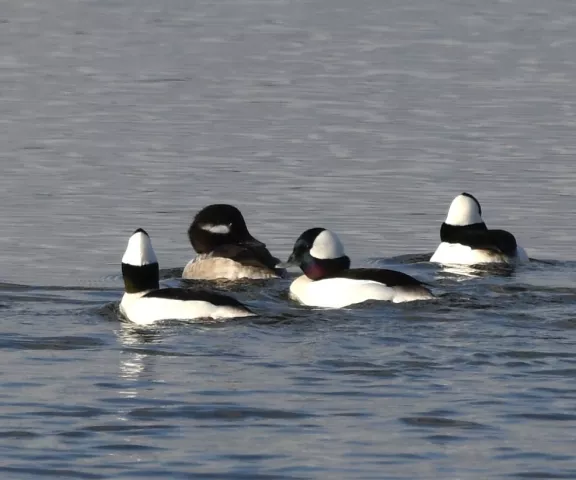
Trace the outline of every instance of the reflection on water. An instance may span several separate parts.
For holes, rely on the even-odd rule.
[[[120,364],[120,374],[124,379],[131,380],[138,380],[145,369],[149,372],[150,370],[150,364],[149,355],[133,352],[129,352],[129,354],[124,357]],[[135,392],[130,392],[131,395],[135,395]],[[127,393],[126,391],[121,393]]]
[[[120,376],[127,381],[136,382],[144,378],[149,378],[153,375],[155,360],[155,356],[151,354],[154,345],[160,343],[160,333],[152,328],[147,329],[143,327],[136,328],[128,324],[122,324],[120,328],[116,330],[119,342],[124,347],[120,352]],[[133,389],[128,391],[118,392],[122,395],[126,395],[127,397],[136,396],[137,389]]]
[[[500,264],[489,264],[467,265],[450,265],[442,265],[442,273],[446,273],[454,275],[454,279],[459,279],[463,280],[467,277],[472,277],[477,278],[498,276],[501,277],[513,277],[515,272],[518,267],[512,265]]]

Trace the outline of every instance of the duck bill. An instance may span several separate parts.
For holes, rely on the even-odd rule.
[[[294,253],[292,253],[288,259],[287,261],[278,263],[275,268],[287,268],[295,266],[299,266],[299,263],[295,257]]]

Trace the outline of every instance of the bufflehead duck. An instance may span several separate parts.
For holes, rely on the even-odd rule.
[[[474,196],[468,193],[462,193],[452,201],[445,221],[442,225],[440,231],[441,243],[431,258],[431,262],[446,264],[457,264],[470,265],[486,263],[517,263],[530,261],[527,254],[518,244],[513,234],[504,230],[496,230],[488,229],[482,218],[482,210],[479,202]]]
[[[143,229],[137,229],[130,237],[127,248],[122,259],[122,271],[125,287],[125,291],[120,304],[120,309],[124,316],[136,324],[147,325],[157,321],[170,319],[179,320],[189,320],[201,318],[219,319],[250,316],[254,315],[249,309],[232,297],[208,291],[177,288],[159,288],[159,264],[148,235]]]
[[[213,204],[202,209],[195,217],[188,230],[188,235],[191,243],[198,256],[190,261],[185,267],[182,276],[186,279],[213,280],[222,279],[230,280],[279,278],[285,276],[285,269],[275,268],[279,261],[268,250],[265,244],[256,239],[249,233],[243,216],[237,208],[231,205],[223,204]]]
[[[433,298],[433,296],[423,283],[405,273],[384,269],[366,268],[350,269],[350,259],[345,254],[343,245],[336,234],[323,228],[313,228],[304,232],[297,240],[288,261],[281,266],[298,265],[305,274],[293,281],[290,287],[291,296],[304,305],[329,308],[340,308],[370,300],[391,301],[395,303]]]

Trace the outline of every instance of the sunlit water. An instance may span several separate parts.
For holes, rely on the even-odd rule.
[[[407,479],[576,478],[576,219],[574,214],[576,186],[576,10],[570,1],[313,0],[230,1],[138,0],[5,0],[0,9],[0,300],[2,387],[0,394],[0,471],[2,478],[227,479]],[[402,305],[373,304],[342,311],[309,310],[287,299],[289,280],[225,287],[261,315],[256,319],[218,324],[170,324],[143,330],[121,323],[116,309],[123,289],[118,265],[130,233],[139,226],[148,229],[163,268],[163,284],[178,285],[177,272],[192,256],[185,232],[195,211],[212,202],[232,202],[242,209],[253,234],[284,259],[302,230],[321,225],[339,232],[354,263],[398,268],[432,284],[437,301]],[[488,226],[511,229],[532,257],[541,260],[515,270],[447,271],[425,262],[438,243],[438,231],[452,197],[466,190],[480,198]]]

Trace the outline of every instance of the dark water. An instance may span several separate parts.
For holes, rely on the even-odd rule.
[[[0,395],[0,473],[3,478],[409,479],[576,478],[576,269],[575,240],[576,12],[573,2],[524,0],[478,2],[426,0],[380,2],[376,0],[179,1],[5,0],[0,9],[0,325],[1,390]],[[150,231],[168,285],[179,284],[175,276],[192,254],[184,233],[194,212],[211,202],[231,202],[241,207],[255,236],[266,242],[277,256],[285,257],[301,230],[321,225],[338,231],[355,263],[398,268],[433,284],[437,301],[406,305],[374,304],[341,311],[309,310],[287,300],[288,282],[235,286],[230,290],[262,315],[257,319],[217,324],[169,324],[144,330],[121,323],[116,310],[122,291],[119,264],[129,234],[139,226]],[[480,198],[488,226],[509,228],[537,261],[516,270],[445,271],[424,261],[437,245],[439,228],[452,197],[466,189]]]

